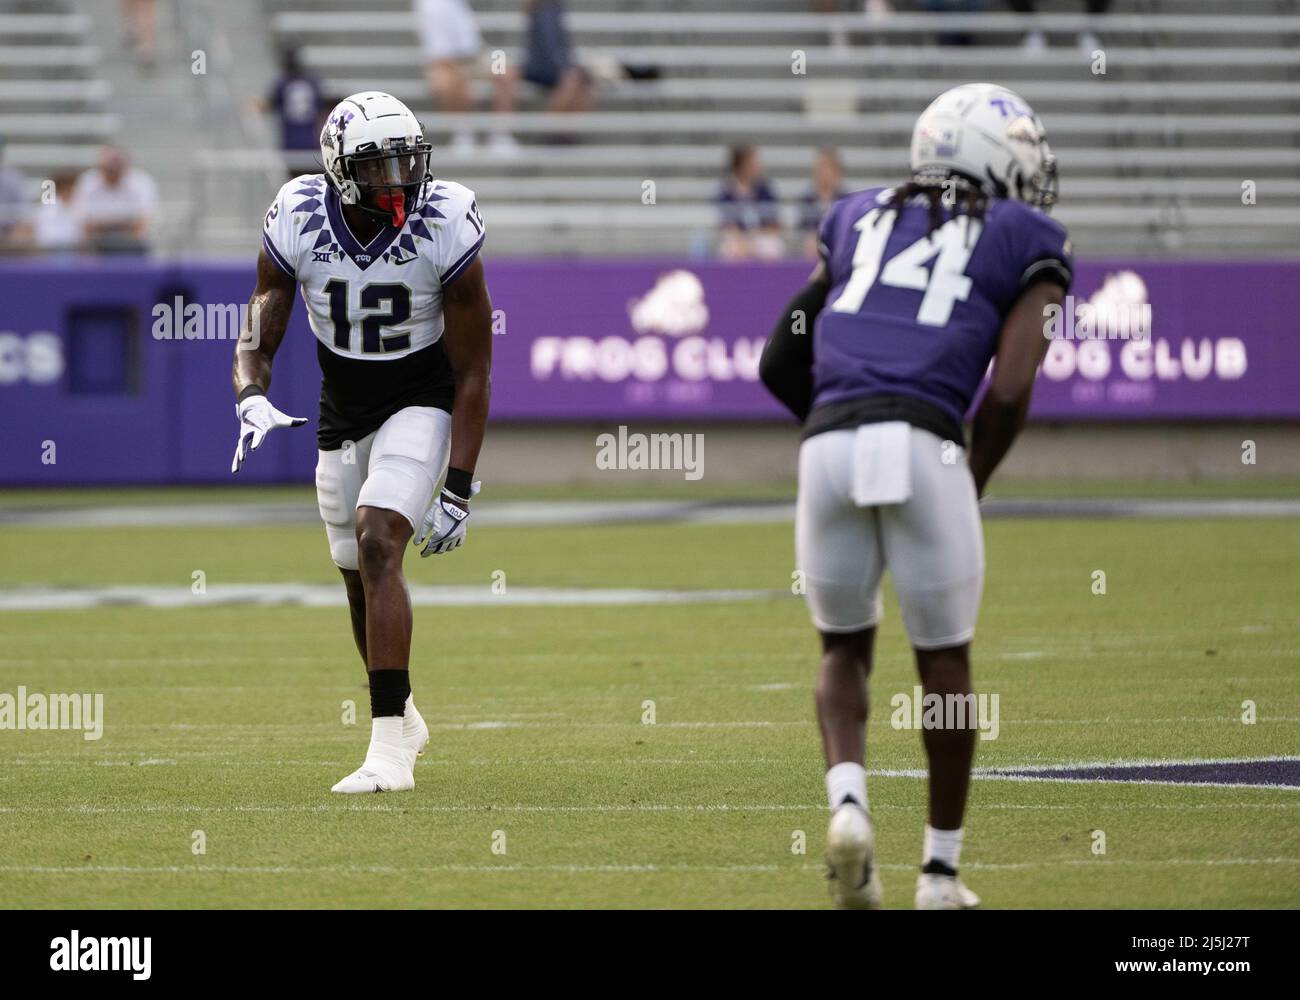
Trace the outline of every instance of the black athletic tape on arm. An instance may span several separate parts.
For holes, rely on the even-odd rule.
[[[459,499],[468,500],[471,494],[473,473],[463,470],[449,467],[445,479],[444,488]]]
[[[244,399],[254,395],[266,395],[265,390],[261,387],[255,384],[249,384],[241,390],[237,398],[237,403],[241,403]]]
[[[1054,258],[1045,258],[1031,264],[1021,277],[1019,290],[1022,294],[1028,288],[1040,282],[1047,281],[1060,285],[1067,294],[1072,284],[1072,273],[1068,266],[1062,261]]]
[[[780,315],[761,356],[759,372],[761,380],[768,390],[802,422],[807,416],[812,406],[812,365],[813,361],[812,332],[814,320],[825,304],[831,286],[821,280],[809,283],[797,293]],[[796,319],[804,332],[795,333]]]

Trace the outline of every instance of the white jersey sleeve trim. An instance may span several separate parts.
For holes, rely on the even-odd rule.
[[[477,257],[485,241],[485,235],[479,238],[466,252],[441,275],[440,279],[443,287],[447,287],[469,267]]]

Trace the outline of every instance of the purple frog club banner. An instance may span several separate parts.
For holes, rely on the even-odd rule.
[[[808,276],[804,266],[695,264],[682,266],[610,263],[588,265],[557,287],[554,265],[513,265],[491,285],[507,329],[496,352],[494,414],[515,419],[766,419],[782,415],[757,381],[761,349],[777,313]],[[1037,384],[1032,417],[1051,420],[1300,418],[1296,317],[1300,314],[1300,263],[1118,263],[1082,265],[1056,325],[1046,324],[1051,343]],[[513,337],[519,321],[525,325],[523,350]]]
[[[1163,261],[1159,262],[1081,265],[1065,312],[1074,306],[1075,336],[1055,331],[1036,385],[1031,418],[1056,420],[1257,419],[1296,419],[1300,412],[1300,263],[1231,262],[1223,263]],[[1081,311],[1102,318],[1089,332],[1078,321]]]
[[[227,482],[236,428],[228,372],[243,308],[253,285],[254,265],[75,260],[0,263],[0,483]],[[500,422],[588,421],[596,423],[790,420],[758,382],[759,357],[776,315],[810,273],[806,264],[741,265],[693,261],[487,260],[494,307],[493,421]],[[1051,342],[1037,385],[1031,419],[1057,421],[1300,419],[1299,262],[1118,261],[1082,263],[1062,312],[1044,323]],[[311,478],[319,387],[314,338],[298,303],[275,363],[272,397],[283,411],[310,418],[308,428],[272,436],[243,476],[249,483]]]

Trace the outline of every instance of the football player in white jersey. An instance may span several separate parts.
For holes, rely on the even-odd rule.
[[[401,567],[405,545],[413,537],[423,556],[452,551],[464,540],[489,405],[492,309],[480,256],[485,230],[472,191],[454,182],[433,180],[423,128],[407,107],[389,94],[374,91],[355,94],[334,107],[320,135],[324,174],[301,175],[282,187],[266,215],[248,326],[236,352],[232,377],[241,429],[231,471],[235,473],[271,429],[306,423],[277,410],[268,399],[273,358],[285,332],[296,288],[301,290],[322,371],[316,487],[333,560],[344,577],[356,645],[369,672],[373,736],[362,766],[332,787],[341,794],[412,789],[414,760],[428,741],[428,729],[414,704],[408,677],[413,614]]]

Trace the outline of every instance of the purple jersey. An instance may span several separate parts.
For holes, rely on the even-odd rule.
[[[929,207],[923,198],[912,200],[897,212],[888,207],[892,189],[873,188],[844,197],[832,206],[818,231],[831,289],[814,327],[813,407],[880,396],[905,397],[930,404],[960,424],[995,353],[1004,318],[1023,290],[1037,280],[1050,279],[1069,287],[1072,266],[1070,246],[1063,226],[1019,200],[990,199],[981,221],[945,212],[945,222],[928,237]]]
[[[274,86],[269,99],[281,121],[281,145],[284,150],[306,150],[319,148],[321,120],[325,108],[324,104],[325,98],[321,85],[315,78],[304,75],[283,77]]]

